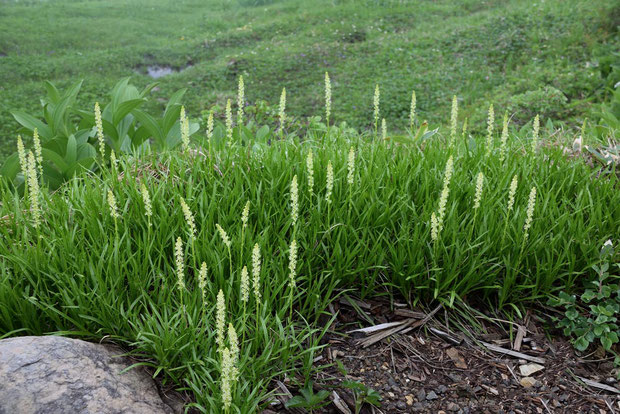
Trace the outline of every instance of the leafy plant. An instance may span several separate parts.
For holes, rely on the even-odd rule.
[[[358,381],[346,381],[341,385],[344,387],[350,389],[353,393],[355,404],[355,413],[359,414],[364,404],[370,404],[378,407],[382,404],[379,402],[383,399],[378,392],[362,383]]]
[[[303,408],[309,410],[311,414],[315,410],[317,410],[329,404],[329,401],[326,401],[329,396],[329,392],[325,390],[321,390],[317,393],[314,392],[313,387],[313,383],[310,381],[305,387],[300,389],[299,391],[301,395],[295,396],[287,401],[285,405],[286,408]]]
[[[573,337],[572,342],[577,350],[584,351],[592,344],[598,340],[606,351],[610,351],[613,344],[618,343],[618,327],[616,314],[620,311],[620,289],[618,283],[611,283],[611,278],[617,279],[619,277],[609,275],[610,261],[614,256],[614,250],[610,240],[602,248],[600,254],[600,263],[592,266],[598,277],[596,281],[587,282],[585,291],[580,296],[581,302],[588,305],[587,310],[582,311],[575,295],[570,295],[563,291],[561,291],[558,298],[549,299],[548,303],[553,306],[565,308],[564,318],[560,320],[556,318],[559,328],[563,329],[564,335]]]
[[[44,182],[52,188],[56,188],[82,170],[92,170],[96,168],[97,153],[95,117],[92,108],[80,109],[76,107],[75,102],[83,81],[79,81],[62,93],[50,82],[45,82],[47,96],[41,100],[43,120],[21,111],[12,111],[13,116],[22,127],[20,132],[31,135],[37,130],[41,140],[43,176]],[[129,83],[129,77],[120,80],[110,92],[110,102],[102,108],[102,123],[107,152],[114,150],[116,154],[144,152],[174,148],[181,143],[181,135],[179,117],[184,89],[175,92],[167,103],[163,116],[159,119],[139,109],[147,100],[147,95],[158,83],[151,83],[141,91]],[[24,179],[20,172],[18,156],[16,152],[8,158],[0,170],[0,174],[7,178],[19,188],[23,185]],[[190,136],[200,129],[198,123],[190,122]]]

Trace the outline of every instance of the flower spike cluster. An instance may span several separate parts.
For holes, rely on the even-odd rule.
[[[183,197],[181,197],[180,200],[181,205],[184,216],[189,229],[191,239],[196,239],[197,231],[194,218],[190,208]]]
[[[410,112],[410,129],[413,130],[415,116],[416,106],[416,97],[415,90],[412,90],[412,94]]]
[[[491,104],[489,108],[488,114],[487,131],[486,154],[487,158],[491,154],[493,147],[493,137],[494,123],[495,121],[493,104]]]
[[[353,147],[350,147],[350,150],[348,156],[348,167],[347,182],[350,186],[354,183],[355,165],[355,152]]]
[[[181,238],[182,237],[178,237],[176,241],[175,248],[175,255],[177,278],[177,285],[180,291],[185,288],[184,265],[184,259],[183,242]]]
[[[326,188],[326,200],[329,205],[332,202],[331,197],[333,189],[334,181],[334,176],[332,164],[330,159],[330,161],[328,161],[327,169]]]
[[[452,105],[451,118],[450,141],[449,145],[451,149],[454,147],[456,140],[457,127],[458,111],[458,101],[456,95],[453,96]]]
[[[252,269],[253,287],[255,299],[257,304],[261,302],[260,280],[261,264],[261,259],[260,248],[258,244],[256,243],[253,248],[252,255]]]
[[[41,222],[41,211],[39,199],[40,192],[37,173],[35,157],[32,151],[29,151],[27,163],[28,163],[27,183],[29,189],[28,194],[30,201],[30,208],[33,219],[33,226],[36,228],[40,226]]]
[[[476,183],[476,191],[475,193],[473,209],[476,210],[480,207],[480,203],[481,201],[483,188],[484,180],[484,176],[483,172],[479,172],[477,176]]]
[[[310,195],[314,194],[313,193],[314,181],[313,153],[312,151],[313,150],[309,151],[306,160],[306,164],[308,176],[308,190]]]
[[[442,230],[449,193],[449,186],[453,172],[453,158],[451,155],[447,162],[444,175],[443,188],[440,197],[437,213],[433,213],[431,217],[431,237],[433,241],[437,241]]]
[[[295,175],[292,180],[291,185],[290,193],[291,209],[291,216],[292,226],[296,226],[299,214],[298,186],[297,179],[297,175]]]
[[[103,133],[102,116],[99,104],[100,103],[96,102],[94,111],[95,115],[95,119],[97,135],[99,147],[99,151],[103,159],[105,155],[105,142]]]
[[[219,233],[222,240],[228,249],[230,249],[231,245],[231,242],[229,237],[225,230],[218,224],[216,224],[216,228]]]
[[[329,125],[329,121],[331,112],[331,83],[330,78],[328,72],[325,72],[325,106],[326,120],[326,124]]]

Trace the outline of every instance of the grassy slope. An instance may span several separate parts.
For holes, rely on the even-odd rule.
[[[417,89],[420,117],[435,121],[446,121],[452,93],[461,97],[461,115],[473,118],[474,128],[482,128],[486,102],[494,101],[498,111],[513,110],[518,114],[515,121],[524,122],[535,112],[543,112],[543,116],[566,118],[579,115],[584,108],[583,102],[601,82],[587,66],[597,42],[604,40],[613,27],[610,10],[613,2],[598,2],[551,0],[533,5],[528,1],[461,1],[458,8],[449,0],[430,2],[382,0],[345,1],[317,0],[266,1],[264,6],[249,7],[253,1],[189,0],[125,0],[91,1],[57,0],[45,2],[5,2],[0,10],[0,56],[0,113],[0,157],[13,147],[17,124],[9,113],[9,109],[37,110],[46,78],[63,87],[80,78],[86,79],[79,100],[88,109],[96,99],[101,100],[120,77],[134,75],[134,82],[143,86],[151,80],[138,72],[151,63],[179,66],[194,65],[183,72],[163,78],[156,97],[167,98],[176,89],[188,87],[187,106],[193,116],[234,95],[237,75],[245,74],[248,100],[266,99],[275,103],[283,86],[287,86],[289,112],[299,115],[321,114],[323,71],[329,71],[333,79],[335,120],[366,127],[371,117],[373,84],[378,81],[382,88],[382,112],[391,128],[403,128],[408,114],[411,88]],[[548,98],[538,98],[517,107],[514,97],[547,85],[558,88],[569,101],[548,106]]]

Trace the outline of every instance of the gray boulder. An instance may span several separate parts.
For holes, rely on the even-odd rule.
[[[153,380],[142,368],[131,369],[121,375],[121,371],[131,365],[131,361],[124,357],[118,357],[123,352],[118,348],[57,336],[19,337],[0,340],[0,414],[59,414],[94,413],[101,414],[124,413],[173,414],[171,407],[164,403]]]

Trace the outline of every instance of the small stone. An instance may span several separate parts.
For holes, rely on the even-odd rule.
[[[460,406],[452,402],[449,402],[447,406],[447,410],[451,412],[455,412],[460,410]]]
[[[396,404],[397,409],[402,410],[406,410],[407,406],[404,401],[398,401]]]
[[[405,396],[406,402],[406,403],[408,406],[412,406],[413,404],[414,399],[413,395],[409,394]]]
[[[424,389],[420,389],[416,395],[417,400],[420,401],[420,402],[425,400],[426,398],[426,393]]]
[[[529,364],[525,364],[520,366],[519,369],[522,376],[527,377],[528,377],[535,373],[544,369],[544,366],[539,364],[533,363]]]
[[[454,374],[448,373],[447,375],[452,381],[456,383],[457,382],[461,382],[461,376]]]
[[[426,400],[430,400],[428,401],[434,400],[438,398],[437,394],[434,391],[430,391],[426,396]]]
[[[395,396],[396,395],[392,392],[389,392],[387,393],[390,398],[393,399]]]
[[[440,385],[439,387],[438,385],[437,392],[441,394],[442,394],[448,390],[448,389],[449,388],[444,385]]]
[[[520,384],[524,387],[526,388],[530,388],[535,386],[540,382],[535,379],[536,378],[529,377],[525,377],[520,380]]]

